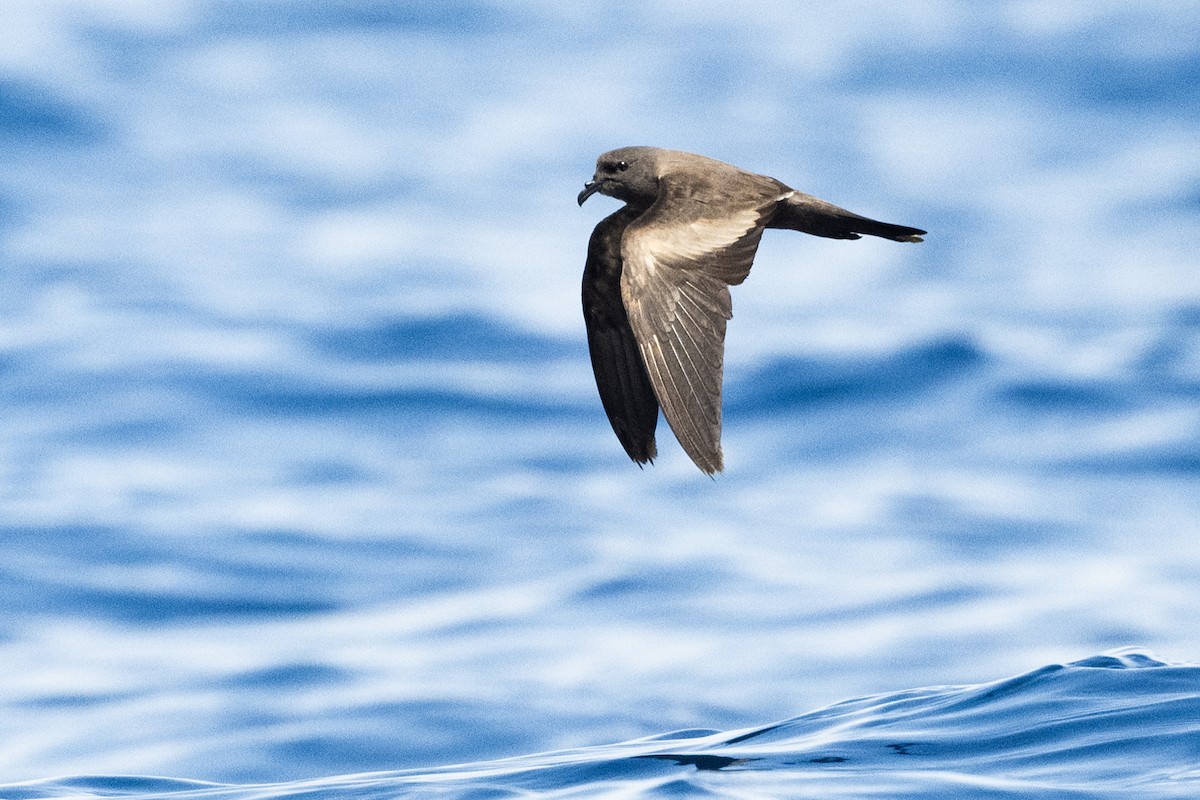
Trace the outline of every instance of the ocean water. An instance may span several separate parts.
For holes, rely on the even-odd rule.
[[[844,797],[999,798],[1193,797],[1200,782],[1198,728],[1200,666],[1172,666],[1134,651],[1047,667],[989,684],[917,689],[847,701],[778,723],[732,732],[683,730],[623,743],[434,769],[368,773],[269,785],[238,786],[144,777],[86,777],[32,782],[5,787],[5,796],[17,800],[39,800],[46,797],[229,798],[532,797]]]
[[[0,797],[902,797],[1194,797],[1200,790],[1200,277],[1194,245],[1200,226],[1200,13],[1193,2],[826,4],[797,15],[787,3],[447,3],[5,0],[0,22]],[[926,243],[836,242],[771,231],[735,301],[726,354],[724,475],[701,476],[661,425],[657,463],[639,471],[612,436],[593,387],[578,301],[586,237],[612,202],[574,203],[599,151],[635,142],[696,150],[763,172],[862,213],[931,230]]]

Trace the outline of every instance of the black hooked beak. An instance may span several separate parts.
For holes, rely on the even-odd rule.
[[[594,179],[586,182],[583,189],[578,196],[578,203],[581,207],[586,200],[600,189],[600,182]]]

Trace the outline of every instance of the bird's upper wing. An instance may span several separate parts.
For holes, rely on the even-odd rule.
[[[739,172],[739,179],[719,187],[697,185],[685,175],[668,175],[661,178],[657,201],[626,228],[621,245],[624,267],[621,281],[622,297],[650,379],[667,420],[685,451],[702,471],[711,474],[724,468],[720,443],[723,345],[727,320],[733,315],[728,286],[741,283],[749,272],[764,227],[783,191],[774,180]]]
[[[653,460],[656,454],[655,432],[659,407],[629,322],[621,295],[621,241],[627,225],[642,212],[626,206],[597,224],[590,239],[582,286],[583,310],[592,365],[602,404],[614,431],[629,457],[640,464]]]

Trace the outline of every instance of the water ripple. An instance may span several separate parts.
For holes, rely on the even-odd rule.
[[[332,798],[362,800],[381,797],[456,797],[630,798],[786,796],[790,797],[1053,798],[1184,798],[1200,791],[1200,665],[1170,665],[1138,651],[1121,651],[1043,668],[989,684],[918,689],[849,701],[761,728],[724,733],[690,729],[622,743],[435,769],[353,775],[267,785],[225,785],[142,777],[82,777],[0,786],[5,799],[120,797],[135,800]]]

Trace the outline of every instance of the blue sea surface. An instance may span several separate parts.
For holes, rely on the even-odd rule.
[[[1200,185],[1200,7],[1193,2],[822,4],[797,13],[792,4],[477,2],[387,5],[366,0],[6,0],[0,21],[0,797],[850,797],[1179,798],[1200,796]],[[626,459],[600,407],[589,364],[578,296],[587,236],[613,201],[574,202],[598,152],[630,143],[676,147],[730,160],[867,215],[930,230],[926,243],[839,242],[770,230],[735,300],[726,353],[723,475],[702,476],[660,423],[658,460],[641,470]]]
[[[277,784],[233,785],[157,778],[88,776],[27,782],[3,787],[9,800],[37,800],[48,797],[134,797],[143,799],[210,798],[554,797],[740,797],[1101,798],[1188,798],[1200,788],[1200,666],[1172,666],[1135,651],[1046,667],[1005,680],[979,685],[916,689],[843,702],[782,722],[736,731],[682,730],[622,743],[425,770],[364,773]]]

